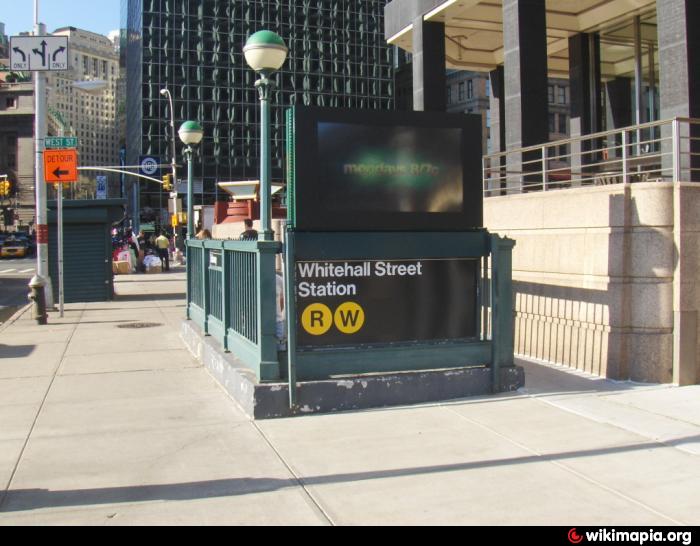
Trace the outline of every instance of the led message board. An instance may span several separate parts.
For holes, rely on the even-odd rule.
[[[289,153],[294,159],[290,168],[290,190],[294,193],[290,203],[290,213],[295,228],[302,231],[460,231],[481,228],[483,224],[481,169],[481,116],[417,112],[384,112],[295,107],[292,114],[295,146]]]

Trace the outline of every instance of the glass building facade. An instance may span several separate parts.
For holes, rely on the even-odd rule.
[[[127,71],[127,107],[126,164],[135,165],[143,155],[159,157],[163,163],[170,163],[171,137],[169,103],[159,90],[167,87],[173,95],[176,130],[184,120],[196,120],[202,124],[205,136],[195,159],[195,203],[212,203],[218,196],[217,182],[257,179],[259,175],[259,102],[255,85],[256,75],[246,64],[242,51],[248,37],[258,30],[269,29],[283,37],[289,48],[286,64],[275,77],[277,88],[273,96],[272,133],[273,180],[283,180],[284,108],[295,104],[368,109],[394,109],[392,51],[384,39],[384,9],[387,0],[122,0],[123,38],[122,61]],[[164,199],[159,184],[144,182],[141,188],[141,206],[156,209],[163,206]],[[182,165],[182,145],[177,141],[177,160]]]

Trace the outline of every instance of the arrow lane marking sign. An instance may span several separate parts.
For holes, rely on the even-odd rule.
[[[26,62],[26,54],[20,48],[16,47],[12,50],[16,53],[22,56],[22,62]]]
[[[52,58],[53,62],[56,62],[57,56],[61,53],[65,51],[67,49],[64,47],[60,47],[54,52]]]
[[[70,171],[66,170],[61,170],[58,166],[53,172],[53,173],[55,177],[60,179],[62,176],[66,176],[70,174]]]
[[[42,60],[42,66],[46,66],[46,49],[47,43],[44,39],[40,44],[42,47],[40,52],[38,49],[34,49],[31,51],[35,54],[40,56]]]

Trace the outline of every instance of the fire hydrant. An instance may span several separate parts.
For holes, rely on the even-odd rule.
[[[37,275],[35,275],[29,283],[30,292],[28,295],[29,300],[33,302],[32,312],[33,316],[37,321],[39,325],[47,325],[47,319],[48,319],[46,307],[45,287],[46,283],[42,278]]]

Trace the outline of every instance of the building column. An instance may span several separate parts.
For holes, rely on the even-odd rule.
[[[548,126],[546,16],[545,0],[503,0],[504,70],[504,84],[506,132],[506,149],[512,150],[533,145],[542,144],[548,142]],[[509,188],[519,188],[524,181],[531,185],[542,178],[541,173],[526,179],[521,173],[541,170],[541,163],[523,165],[524,161],[536,160],[539,152],[525,156],[521,154],[509,154],[507,161],[507,171],[513,175],[508,181]]]
[[[606,117],[608,130],[619,129],[632,125],[633,113],[631,100],[632,92],[632,82],[631,78],[619,77],[610,81],[605,84],[606,101]],[[609,141],[607,145],[613,147],[609,153],[609,158],[617,158],[622,157],[621,149],[617,148],[622,145],[622,140],[621,135],[616,135],[614,141]]]
[[[591,134],[600,131],[602,126],[602,110],[599,98],[601,93],[600,37],[596,34],[590,34],[582,33],[569,38],[570,106],[571,110],[570,127],[570,134],[572,138]],[[587,153],[592,150],[602,147],[602,143],[593,143],[589,141],[571,143],[571,164],[572,180],[578,177],[590,178],[593,173],[582,173],[582,165],[597,163],[601,160],[600,154]],[[605,170],[604,165],[600,170]]]
[[[443,23],[425,22],[422,15],[414,19],[413,30],[413,110],[418,111],[446,111],[446,68],[445,45],[445,31]]]
[[[490,104],[491,120],[490,136],[492,148],[490,153],[495,154],[506,151],[506,138],[505,129],[506,125],[504,96],[504,67],[500,66],[489,73],[491,91],[489,99]],[[489,166],[491,170],[491,176],[497,180],[490,183],[488,189],[494,189],[505,188],[505,180],[502,178],[504,173],[502,168],[506,166],[503,157],[498,164],[493,163]]]
[[[665,120],[676,117],[693,118],[700,117],[700,52],[700,33],[697,29],[700,25],[700,3],[696,0],[664,0],[657,3],[660,74],[660,117]],[[700,137],[700,127],[681,124],[681,148],[680,181],[700,181],[700,171],[690,171],[700,168],[700,156],[691,157],[689,152],[700,153],[700,142],[687,140],[689,136],[696,138]],[[664,147],[664,172],[670,172],[672,165],[672,154],[669,147]],[[671,137],[671,131],[666,128],[662,137]]]
[[[700,73],[697,68],[700,64],[700,34],[697,29],[700,24],[700,3],[696,0],[665,0],[657,2],[660,73],[660,116],[663,120],[678,117],[700,118]],[[691,192],[691,188],[675,185],[674,240],[678,259],[674,276],[674,329],[673,382],[679,385],[688,385],[700,382],[700,366],[698,362],[698,311],[700,304],[696,296],[697,272],[693,258],[697,237],[696,223],[691,201],[685,194]],[[680,177],[676,182],[700,181],[700,172],[694,172],[689,169],[700,167],[699,157],[690,158],[689,152],[700,153],[699,141],[689,141],[686,137],[700,137],[700,132],[696,126],[692,129],[685,124],[680,125],[681,146]],[[662,146],[664,175],[673,168],[673,148],[665,142]],[[664,125],[661,138],[669,138],[672,134],[671,129]]]

